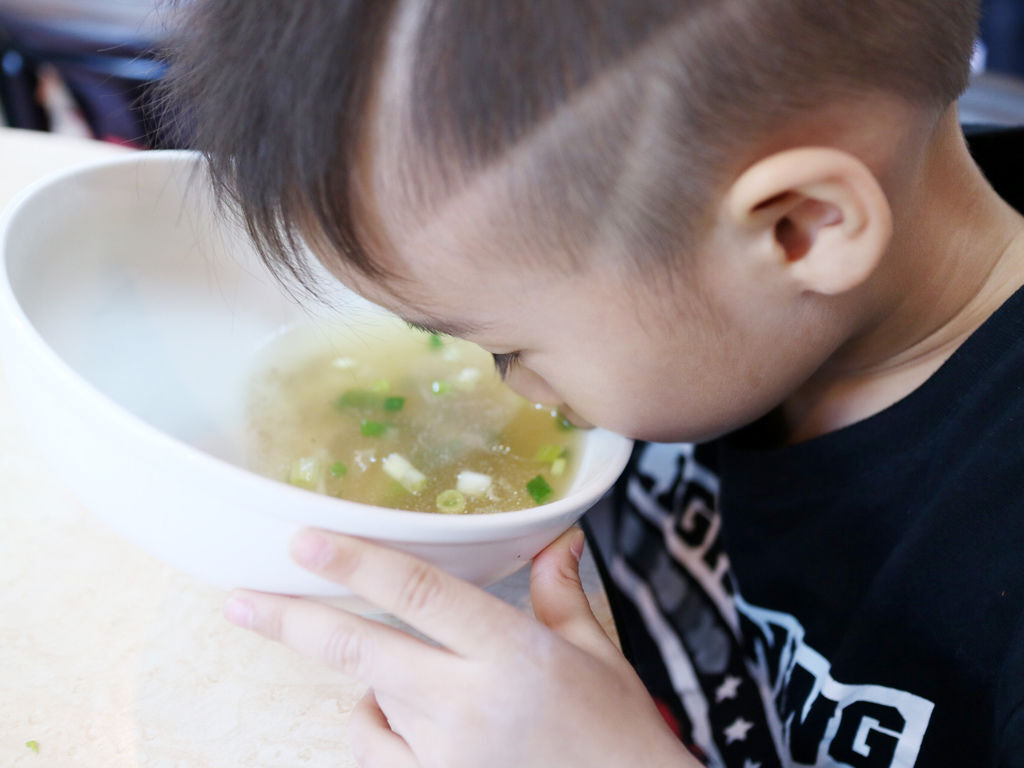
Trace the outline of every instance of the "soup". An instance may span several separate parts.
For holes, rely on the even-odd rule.
[[[250,463],[256,471],[306,489],[349,500],[398,509],[455,514],[489,513],[527,508],[559,498],[569,488],[577,463],[582,436],[557,411],[524,400],[503,384],[488,353],[467,342],[420,332],[397,322],[364,333],[328,335],[308,328],[287,332],[268,347],[252,387],[249,404],[254,450]]]

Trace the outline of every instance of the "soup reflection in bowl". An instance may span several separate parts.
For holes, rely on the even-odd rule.
[[[314,336],[340,326],[370,341],[395,319],[325,278],[326,301],[296,301],[271,278],[240,230],[215,212],[198,157],[188,152],[152,152],[80,166],[34,185],[7,209],[0,235],[0,349],[10,390],[28,433],[52,470],[92,511],[120,533],[172,565],[213,584],[301,595],[342,596],[346,589],[312,575],[291,562],[286,550],[291,535],[302,526],[313,526],[369,538],[412,553],[480,586],[488,586],[517,570],[586,511],[612,484],[628,460],[631,441],[599,429],[581,433],[573,481],[562,498],[515,511],[476,515],[415,512],[375,506],[313,492],[252,471],[251,383],[267,363],[267,348],[286,331],[301,327]]]

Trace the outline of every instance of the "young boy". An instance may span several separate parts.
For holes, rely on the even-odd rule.
[[[530,399],[560,404],[572,418],[647,440],[686,444],[642,446],[622,486],[604,552],[628,665],[591,617],[574,573],[583,538],[571,530],[534,560],[532,593],[537,621],[407,556],[337,535],[307,531],[292,543],[297,560],[403,617],[437,645],[301,599],[238,592],[225,607],[231,620],[325,660],[371,685],[350,723],[354,751],[366,766],[737,766],[1024,766],[1024,516],[1022,512],[1024,393],[1024,220],[992,190],[968,153],[953,104],[965,85],[978,14],[971,0],[560,0],[544,3],[423,1],[197,0],[172,75],[172,90],[195,120],[195,145],[207,154],[218,188],[237,205],[272,270],[308,283],[303,244],[341,281],[419,326],[468,338],[492,352],[511,385]]]

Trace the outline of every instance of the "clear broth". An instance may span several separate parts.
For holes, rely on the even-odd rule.
[[[571,485],[582,444],[581,433],[567,424],[558,412],[520,398],[501,381],[487,352],[467,342],[424,334],[397,322],[363,337],[298,328],[283,334],[268,347],[250,391],[249,410],[254,439],[250,465],[260,473],[331,496],[391,508],[425,512],[488,513],[521,509],[561,498]],[[444,492],[458,489],[462,471],[490,477],[487,490],[461,494],[464,508],[448,493],[446,507],[437,497]],[[396,477],[394,454],[401,456],[416,471],[410,476]]]

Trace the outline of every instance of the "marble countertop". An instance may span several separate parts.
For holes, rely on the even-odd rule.
[[[349,711],[363,693],[363,686],[279,646],[231,626],[220,615],[224,592],[175,571],[108,530],[60,486],[60,472],[33,453],[4,383],[0,359],[0,764],[8,768],[226,768],[351,767],[346,726]],[[128,150],[97,142],[0,128],[0,208],[34,179],[72,164]],[[611,616],[591,560],[584,556],[584,582],[596,613],[611,633]],[[491,590],[528,611],[527,574],[524,569]]]

